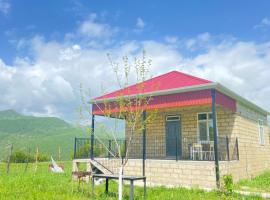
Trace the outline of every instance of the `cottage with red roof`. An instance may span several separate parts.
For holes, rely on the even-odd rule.
[[[250,177],[270,168],[270,148],[267,121],[269,112],[246,99],[220,84],[176,71],[173,71],[145,81],[141,91],[137,84],[96,98],[92,102],[92,115],[103,115],[105,107],[104,102],[109,102],[111,114],[119,112],[119,107],[115,103],[118,97],[130,98],[140,95],[151,98],[147,106],[141,105],[144,110],[144,116],[156,109],[157,114],[154,120],[147,124],[143,132],[139,133],[130,146],[129,153],[130,158],[124,172],[128,175],[142,175],[147,177],[147,182],[151,184],[173,186],[197,186],[207,188],[219,187],[221,178],[224,174],[232,174],[234,181]],[[98,158],[92,153],[92,158],[109,172],[113,171],[112,167],[115,160],[104,155]],[[129,127],[126,123],[126,137],[129,137]],[[94,140],[94,131],[91,138]]]

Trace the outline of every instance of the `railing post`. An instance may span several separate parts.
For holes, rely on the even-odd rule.
[[[176,161],[178,161],[178,139],[176,135],[176,145],[175,146],[176,150],[175,148],[176,152]]]
[[[142,151],[143,155],[143,160],[142,158],[143,162],[143,176],[145,176],[145,167],[146,151],[146,123],[145,125],[146,117],[146,111],[144,110],[142,114],[143,131],[143,135],[142,133],[143,139],[142,137],[143,141],[143,153]]]
[[[229,144],[229,139],[227,135],[226,138],[226,144],[227,156],[227,160],[230,161],[230,157]]]
[[[126,139],[124,139],[124,146],[125,146],[124,150],[125,148],[124,152],[124,156],[126,159],[127,154],[126,156],[127,150],[127,145],[126,147],[127,143]]]
[[[108,158],[111,158],[111,140],[109,140],[109,144],[108,149],[109,149],[108,154]]]
[[[237,152],[237,160],[239,160],[239,149],[238,142],[238,138],[236,138],[236,142]]]
[[[216,91],[215,89],[211,89],[212,105],[212,112],[213,124],[214,142],[214,149],[215,163],[216,181],[217,188],[220,188],[220,181],[219,166],[219,162],[218,145],[217,127],[216,110]]]
[[[91,160],[95,159],[94,158],[94,135],[95,121],[95,115],[92,115],[92,119],[91,130]]]
[[[77,138],[75,136],[74,149],[74,159],[76,159],[76,155],[77,147]]]

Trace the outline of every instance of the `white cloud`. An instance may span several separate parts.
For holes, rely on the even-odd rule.
[[[8,0],[0,0],[0,12],[2,12],[4,14],[8,14],[9,11],[11,6]]]
[[[269,79],[270,69],[269,65],[270,61],[270,42],[259,44],[252,42],[244,42],[233,40],[224,40],[214,45],[210,45],[204,52],[198,53],[194,57],[189,57],[184,54],[177,45],[178,38],[172,36],[167,38],[166,42],[150,41],[120,41],[111,47],[105,46],[84,46],[84,38],[82,38],[75,43],[71,40],[67,40],[61,43],[54,41],[45,41],[41,36],[37,36],[28,41],[23,41],[30,45],[33,59],[17,57],[13,65],[9,66],[0,59],[0,109],[13,108],[27,114],[58,116],[68,119],[75,119],[75,109],[78,108],[80,100],[79,85],[81,84],[86,88],[90,88],[92,97],[96,96],[101,94],[101,85],[107,92],[118,88],[110,65],[107,58],[106,53],[111,53],[115,61],[121,62],[122,55],[127,55],[131,58],[138,55],[141,50],[145,49],[148,56],[152,61],[151,75],[155,76],[173,70],[177,70],[185,72],[201,77],[219,82],[258,104],[270,110],[270,83]],[[189,44],[190,49],[209,44],[212,39],[209,33],[202,33],[195,37],[183,41]],[[90,39],[86,36],[90,42],[95,42],[96,38],[92,35]],[[91,21],[95,20],[97,16],[92,16]],[[84,25],[80,24],[79,30]],[[105,24],[98,24],[103,27]]]
[[[185,45],[187,49],[192,50],[201,46],[203,46],[210,40],[211,36],[207,31],[206,33],[202,33],[193,38],[186,39],[184,42],[186,43]]]
[[[177,36],[171,36],[167,35],[169,36],[165,36],[165,38],[164,38],[166,42],[171,43],[173,44],[178,42],[178,40],[179,40]]]
[[[115,27],[111,27],[110,25],[103,23],[96,22],[97,16],[96,14],[91,14],[88,20],[83,21],[80,25],[78,31],[78,33],[82,35],[82,36],[86,36],[90,38],[106,38],[110,37],[115,34],[118,30],[119,29]]]
[[[136,27],[139,29],[143,29],[146,25],[142,18],[138,17],[136,23]]]
[[[262,28],[269,27],[270,25],[270,19],[266,17],[262,19],[260,23],[254,26],[254,28]]]

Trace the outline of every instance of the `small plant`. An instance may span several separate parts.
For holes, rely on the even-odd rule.
[[[233,178],[231,174],[227,174],[229,175],[224,175],[223,178],[224,187],[225,191],[226,192],[230,194],[233,192]]]

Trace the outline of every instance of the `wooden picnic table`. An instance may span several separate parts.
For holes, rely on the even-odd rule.
[[[130,181],[130,200],[133,200],[134,198],[134,181],[138,181],[142,180],[144,183],[144,199],[146,199],[146,177],[144,176],[127,176],[123,175],[122,178],[122,180]],[[99,174],[93,174],[92,177],[92,195],[94,199],[94,187],[95,183],[94,179],[97,178],[104,179],[106,180],[105,191],[107,193],[108,193],[109,187],[109,180],[112,179],[117,180],[119,179],[119,175],[117,174],[113,175]]]

